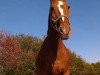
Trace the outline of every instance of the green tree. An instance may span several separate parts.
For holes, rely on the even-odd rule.
[[[70,52],[70,75],[79,75],[81,71],[82,72],[83,71],[85,62],[84,61],[81,57],[76,55],[74,52]]]
[[[5,73],[3,69],[4,69],[3,66],[0,65],[0,75],[5,75]]]
[[[79,74],[84,75],[95,75],[94,71],[94,67],[89,63],[87,63],[85,62],[83,71]]]
[[[100,62],[96,62],[98,63],[93,63],[90,65],[94,67],[94,72],[96,75],[100,75]]]
[[[17,75],[33,75],[34,73],[34,66],[35,58],[42,44],[42,40],[36,37],[34,37],[30,35],[19,34],[14,37],[19,41],[19,42],[21,46],[21,56],[23,61],[23,65],[21,65],[16,74]]]
[[[40,39],[36,37],[34,37],[30,35],[19,34],[15,36],[16,38],[19,42],[21,46],[21,50],[24,51],[34,51],[32,52],[37,53],[39,50],[43,41]]]

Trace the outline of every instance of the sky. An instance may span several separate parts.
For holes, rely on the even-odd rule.
[[[70,16],[71,30],[71,34],[69,39],[64,41],[65,45],[72,51],[74,52],[78,55],[82,57],[86,62],[90,63],[94,63],[100,61],[100,0],[67,0],[70,6]],[[48,22],[49,4],[50,0],[0,0],[0,30],[6,30],[12,33],[12,34],[16,34],[20,33],[29,34],[33,36],[36,36],[40,38],[43,38],[44,35],[46,35],[48,27]]]

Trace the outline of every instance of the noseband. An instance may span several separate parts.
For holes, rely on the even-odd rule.
[[[52,27],[56,30],[56,31],[62,33],[60,31],[60,27],[57,27],[57,23],[59,19],[63,17],[67,18],[68,22],[69,26],[70,25],[69,19],[66,15],[62,15],[60,16],[56,19],[55,19],[50,16],[50,19]],[[70,30],[70,26],[69,29],[69,30],[67,34],[69,33],[71,29]]]

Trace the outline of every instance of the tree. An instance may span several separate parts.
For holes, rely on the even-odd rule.
[[[74,52],[70,52],[70,75],[79,75],[81,71],[82,72],[84,70],[84,66],[85,62],[84,61],[81,57],[76,55]]]
[[[36,37],[34,37],[30,35],[19,34],[15,36],[15,37],[20,44],[21,46],[21,50],[24,51],[32,51],[37,54],[37,53],[39,50],[41,46],[43,41],[40,39]]]
[[[21,55],[23,62],[23,63],[18,70],[16,74],[17,75],[33,75],[34,73],[34,66],[35,58],[42,44],[42,40],[36,37],[34,37],[30,35],[18,34],[20,35],[16,35],[15,38],[17,39],[21,46]]]
[[[20,59],[20,54],[21,50],[20,49],[20,45],[16,39],[10,34],[6,32],[0,32],[0,65],[2,65],[6,71],[9,70],[16,69],[21,65],[22,61]]]
[[[94,67],[94,72],[96,75],[100,75],[100,62],[96,62],[98,63],[93,63],[90,65]]]
[[[83,71],[79,74],[82,75],[97,75],[94,73],[94,69],[93,65],[92,65],[89,63],[87,63],[85,62]]]

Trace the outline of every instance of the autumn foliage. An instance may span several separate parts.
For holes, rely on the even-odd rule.
[[[0,63],[5,69],[9,69],[18,68],[22,62],[21,63],[20,56],[20,51],[21,53],[20,49],[20,45],[17,41],[12,35],[5,32],[6,33],[3,32],[1,33],[0,34]]]

